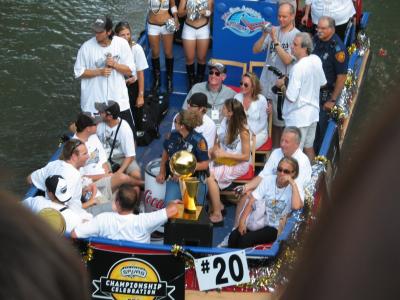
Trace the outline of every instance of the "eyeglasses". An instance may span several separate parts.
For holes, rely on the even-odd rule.
[[[209,73],[209,75],[214,75],[218,77],[222,74],[218,71],[216,71],[210,70]]]
[[[250,87],[249,86],[249,84],[242,81],[240,82],[240,86],[244,86],[246,88]]]
[[[287,175],[292,173],[293,171],[286,169],[284,169],[280,167],[278,167],[277,170],[277,172],[282,173],[283,172],[284,174],[288,174]]]

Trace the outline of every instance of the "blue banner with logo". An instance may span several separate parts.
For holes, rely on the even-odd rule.
[[[256,55],[252,53],[253,44],[260,38],[264,24],[267,22],[277,25],[277,1],[256,1],[222,0],[215,0],[213,24],[213,50],[212,57],[242,62],[257,61],[265,61],[265,53],[261,53]]]

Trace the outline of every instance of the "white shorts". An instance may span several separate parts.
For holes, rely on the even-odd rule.
[[[156,36],[163,35],[171,35],[172,33],[168,31],[167,32],[166,25],[158,25],[147,23],[147,29],[148,35]]]
[[[210,30],[209,23],[206,24],[198,28],[192,27],[192,26],[185,23],[183,29],[182,35],[182,39],[187,40],[192,40],[209,39],[210,37]]]
[[[136,159],[134,159],[127,168],[124,173],[128,175],[134,171],[139,170],[140,172],[140,168],[138,164],[137,163]],[[125,158],[114,158],[113,156],[112,160],[117,163],[121,165],[124,159]]]
[[[313,146],[315,137],[317,122],[315,122],[310,125],[311,126],[303,127],[299,127],[299,129],[301,132],[301,136],[300,149],[307,148],[312,148]]]

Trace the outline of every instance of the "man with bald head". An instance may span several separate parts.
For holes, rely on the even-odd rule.
[[[285,2],[280,4],[278,14],[279,27],[272,27],[271,32],[264,31],[259,39],[253,46],[253,52],[256,53],[266,50],[267,52],[266,64],[276,68],[284,74],[288,74],[294,63],[294,58],[291,52],[291,46],[295,36],[299,31],[295,26],[294,22],[295,18],[295,7],[290,3]],[[281,115],[281,108],[282,102],[279,102],[281,106],[278,106],[278,98],[277,94],[273,93],[271,89],[275,84],[278,77],[265,66],[264,67],[260,79],[263,89],[263,94],[269,102],[272,102],[272,120],[273,125],[272,134],[273,148],[279,147],[280,138],[285,124]]]
[[[332,17],[324,16],[319,19],[317,29],[317,33],[313,40],[314,44],[313,54],[317,55],[321,59],[324,72],[328,83],[320,90],[320,111],[314,147],[317,152],[322,144],[322,140],[327,127],[329,117],[329,113],[339,97],[345,84],[349,57],[345,46],[343,42],[335,32],[335,21]]]

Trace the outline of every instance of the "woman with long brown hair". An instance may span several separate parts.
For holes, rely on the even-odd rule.
[[[209,190],[210,202],[211,200],[210,218],[211,222],[217,225],[222,225],[223,219],[222,213],[223,207],[220,198],[219,188],[223,189],[227,187],[237,178],[247,173],[249,168],[250,156],[250,133],[248,128],[246,115],[242,104],[237,100],[232,98],[225,101],[222,111],[224,117],[217,131],[217,140],[214,146],[210,151],[212,162],[210,165],[210,176],[207,182]]]
[[[133,111],[135,107],[140,107],[144,105],[144,70],[148,68],[148,64],[143,48],[139,44],[132,40],[132,33],[131,28],[128,22],[119,22],[115,27],[115,32],[118,36],[123,38],[127,40],[131,48],[136,68],[137,78],[131,77],[126,79],[126,83],[128,90],[129,99],[131,110]]]
[[[249,127],[251,134],[255,135],[256,139],[256,148],[258,148],[266,142],[268,138],[268,112],[267,114],[268,103],[265,97],[261,93],[261,87],[260,82],[257,76],[253,73],[247,71],[242,77],[240,84],[240,93],[235,95],[235,99],[239,100],[242,104],[244,108],[246,114]]]

